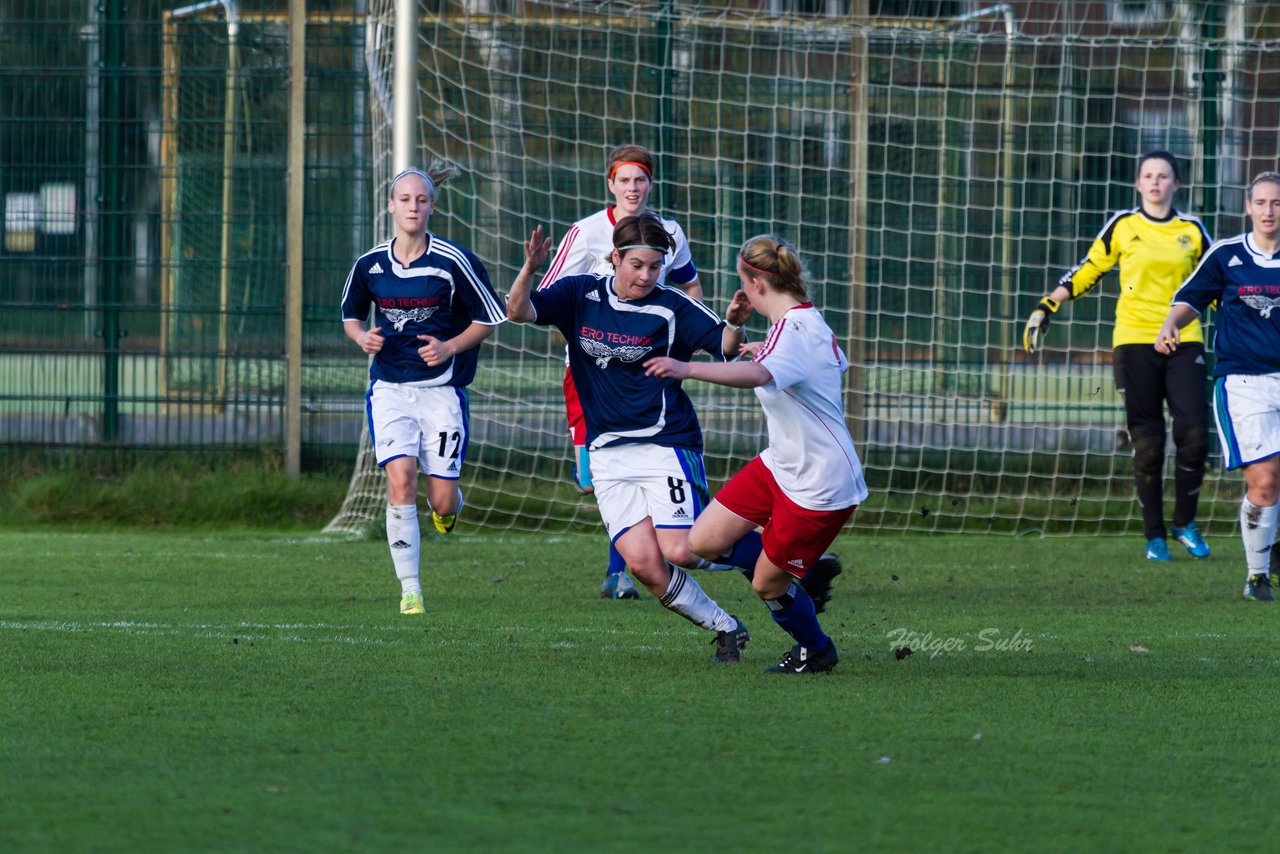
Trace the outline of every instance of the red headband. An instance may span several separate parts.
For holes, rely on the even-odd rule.
[[[739,253],[738,257],[741,262],[750,269],[764,275],[773,276],[781,275],[779,273],[766,270],[757,267],[749,263],[741,253]]]
[[[615,173],[622,165],[634,165],[641,169],[647,176],[651,177],[652,175],[651,170],[642,163],[634,161],[621,161],[614,165],[607,178],[612,181]]]

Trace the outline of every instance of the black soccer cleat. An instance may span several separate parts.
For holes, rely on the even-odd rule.
[[[839,661],[839,657],[834,642],[830,642],[827,649],[823,652],[816,654],[799,644],[787,652],[780,663],[762,672],[766,674],[807,674],[827,672],[831,671]]]
[[[1269,574],[1255,574],[1248,577],[1243,593],[1243,599],[1254,601],[1269,602],[1274,601]]]
[[[822,613],[831,596],[830,592],[832,583],[835,577],[841,574],[842,566],[837,555],[830,552],[822,555],[819,559],[799,583],[802,588],[807,592],[814,603],[815,613]]]
[[[749,633],[746,626],[734,616],[735,625],[731,630],[718,632],[712,642],[717,647],[712,660],[717,663],[736,663],[740,662],[742,650],[750,639]]]

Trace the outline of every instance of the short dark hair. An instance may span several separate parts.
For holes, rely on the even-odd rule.
[[[675,240],[666,227],[661,217],[655,212],[646,210],[637,215],[624,217],[615,224],[612,237],[615,249],[623,256],[628,249],[640,247],[651,248],[666,253],[675,250]]]
[[[1160,159],[1168,163],[1172,171],[1174,179],[1180,181],[1181,179],[1180,171],[1176,157],[1169,151],[1160,149],[1148,151],[1140,157],[1138,165],[1139,178],[1140,177],[1142,165],[1147,161],[1151,159]]]

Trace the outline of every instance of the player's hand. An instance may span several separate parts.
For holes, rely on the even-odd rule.
[[[1156,350],[1165,355],[1170,355],[1175,351],[1180,343],[1180,329],[1167,318],[1158,333],[1154,345]]]
[[[373,327],[366,331],[361,341],[360,345],[363,352],[369,355],[377,354],[382,348],[385,341],[384,337],[380,335],[381,327]]]
[[[651,376],[681,380],[688,378],[689,372],[689,367],[688,363],[667,357],[656,357],[646,361],[644,365],[646,376]]]
[[[433,367],[448,361],[456,354],[456,350],[451,340],[441,340],[429,335],[417,335],[418,340],[427,342],[416,351],[427,365]]]
[[[537,270],[548,257],[552,239],[548,236],[544,238],[542,225],[537,225],[533,231],[529,240],[524,244],[525,256],[525,266],[531,271]]]
[[[739,353],[739,358],[743,357],[753,361],[756,355],[762,347],[764,342],[760,341],[754,342],[745,342],[740,346]]]
[[[1030,354],[1035,352],[1042,345],[1042,339],[1048,331],[1052,316],[1060,309],[1060,303],[1046,295],[1039,303],[1028,319],[1024,332],[1023,341],[1026,352]]]
[[[740,289],[733,294],[725,316],[726,322],[734,326],[742,326],[752,315],[753,309],[745,292]]]

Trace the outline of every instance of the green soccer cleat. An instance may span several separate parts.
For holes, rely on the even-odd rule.
[[[433,525],[441,536],[450,534],[456,525],[457,517],[457,513],[441,516],[433,511],[432,516]]]
[[[400,611],[402,615],[413,615],[425,613],[423,594],[419,593],[407,593],[402,596],[400,607]]]

